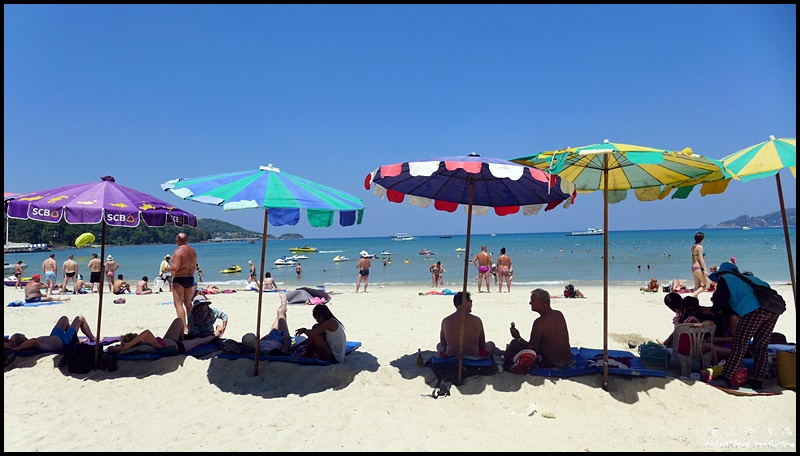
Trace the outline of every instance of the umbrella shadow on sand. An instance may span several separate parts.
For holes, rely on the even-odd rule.
[[[557,384],[564,382],[574,382],[585,386],[594,391],[600,396],[605,397],[609,395],[621,403],[633,404],[639,401],[640,395],[654,389],[664,389],[667,383],[671,381],[685,381],[698,384],[703,383],[672,377],[663,378],[653,377],[612,376],[609,381],[608,391],[603,391],[603,374],[599,373],[570,377],[549,377],[515,374],[507,372],[496,372],[492,375],[465,376],[460,386],[452,385],[450,389],[457,391],[462,395],[474,395],[482,393],[490,388],[498,392],[515,393],[521,391],[523,384],[527,384],[535,387],[546,385],[550,383]],[[409,380],[421,377],[432,390],[438,384],[436,375],[431,367],[417,367],[416,362],[416,354],[408,354],[394,360],[389,364],[398,369],[403,378]],[[430,350],[422,353],[423,359],[428,360],[434,356],[435,352]],[[697,387],[707,388],[703,385]]]
[[[209,383],[217,386],[221,391],[236,394],[257,396],[265,399],[274,398],[284,398],[291,395],[304,396],[331,390],[342,390],[349,386],[359,374],[366,372],[377,372],[379,364],[376,358],[370,353],[357,350],[347,356],[345,362],[326,366],[305,365],[288,362],[274,362],[266,361],[260,364],[259,375],[253,376],[253,361],[248,359],[231,359],[215,358],[211,359],[207,374]]]
[[[116,360],[117,366],[117,370],[110,372],[104,369],[94,369],[86,374],[70,373],[66,367],[58,368],[62,355],[56,355],[53,360],[54,368],[58,369],[67,377],[71,377],[79,379],[98,381],[122,378],[134,378],[141,379],[149,377],[170,374],[175,372],[183,366],[187,357],[185,356],[168,356],[157,359],[145,360]]]

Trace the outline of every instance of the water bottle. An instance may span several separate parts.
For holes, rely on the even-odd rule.
[[[418,352],[416,360],[416,364],[418,367],[422,367],[424,364],[423,358],[421,353],[421,349],[418,349]]]

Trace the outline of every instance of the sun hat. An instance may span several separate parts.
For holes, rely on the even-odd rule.
[[[41,275],[39,274],[35,274],[32,276],[32,280],[41,280]]]
[[[713,273],[709,275],[709,279],[717,283],[720,274],[730,272],[739,273],[738,267],[734,264],[730,262],[722,262],[718,267],[717,272]]]
[[[209,303],[213,302],[206,297],[202,295],[198,295],[193,298],[192,303],[194,305],[211,304]]]
[[[363,250],[360,252],[360,256],[363,257],[367,256],[369,255],[367,251]]]
[[[171,255],[170,254],[166,254],[164,257],[165,259],[170,258],[171,258]]]
[[[113,260],[113,257],[110,255],[107,256],[107,261],[109,261]]]
[[[253,264],[253,261],[252,260],[248,260],[249,265],[250,264]]]

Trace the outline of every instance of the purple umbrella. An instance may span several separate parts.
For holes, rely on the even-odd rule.
[[[197,227],[196,216],[148,194],[117,184],[112,176],[103,176],[99,182],[67,186],[23,194],[4,200],[5,212],[9,218],[57,223],[63,218],[68,224],[95,224],[102,223],[101,250],[100,258],[105,258],[105,246],[106,226],[137,227],[142,220],[149,227],[162,227],[169,224],[179,227],[186,225]],[[103,297],[104,264],[101,267],[96,339],[100,339]],[[99,360],[101,345],[97,344],[95,366]]]

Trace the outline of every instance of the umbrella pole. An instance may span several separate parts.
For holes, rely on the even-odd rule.
[[[253,377],[258,376],[258,370],[260,350],[260,333],[263,293],[263,281],[265,262],[265,257],[267,237],[268,219],[268,209],[265,209],[264,214],[264,220],[262,238],[262,245],[260,269],[259,276],[256,282],[258,285],[258,305],[257,320],[256,341],[254,361],[254,366]]]
[[[463,282],[462,294],[461,317],[461,324],[459,342],[458,369],[458,386],[462,381],[463,355],[463,345],[465,321],[466,317],[465,309],[468,274],[468,269],[470,249],[470,239],[472,214],[474,190],[474,176],[470,174],[470,189],[466,238],[466,246]]]
[[[102,351],[102,347],[100,343],[101,336],[102,306],[103,302],[105,270],[105,263],[101,259],[100,280],[98,286],[99,301],[98,304],[97,329],[95,336],[96,340],[95,351],[95,359],[94,368],[99,365],[100,358]],[[104,217],[102,221],[101,248],[100,258],[105,259],[105,245],[106,229],[107,225]]]
[[[608,298],[608,238],[609,234],[608,219],[608,180],[609,154],[606,154],[604,158],[603,180],[604,204],[604,243],[603,266],[604,283],[603,292],[603,338],[604,342],[603,349],[604,353],[603,362],[603,389],[608,391]]]
[[[782,187],[780,177],[780,172],[775,175],[776,179],[777,189],[780,205],[785,238],[786,243],[789,266],[792,289],[793,289],[793,297],[795,304],[796,309],[796,287],[795,276],[792,257],[790,236],[789,234],[788,225],[782,190]]]

